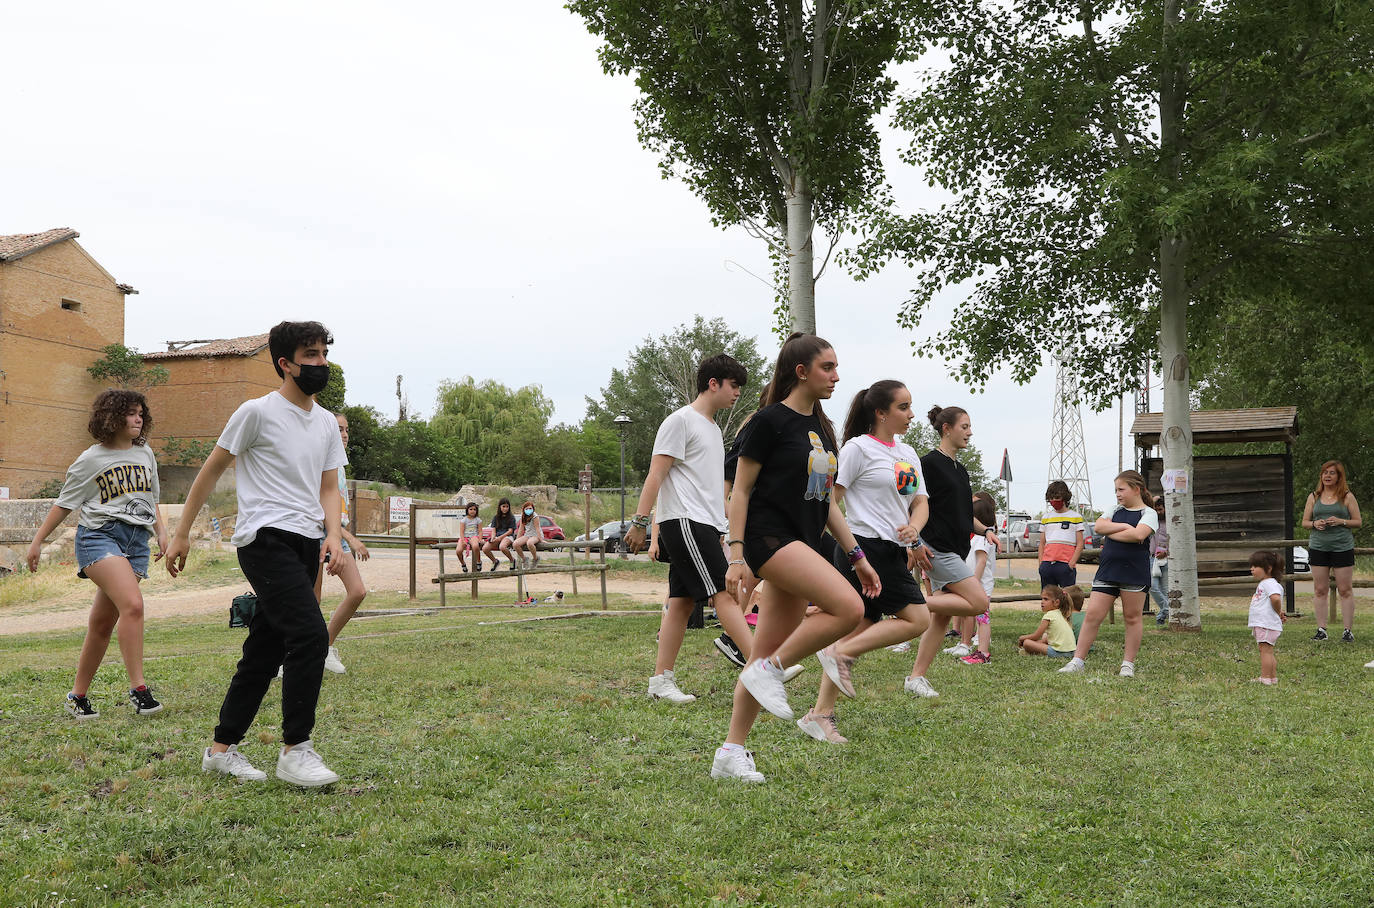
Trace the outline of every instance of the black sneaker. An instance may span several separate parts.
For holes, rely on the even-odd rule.
[[[728,634],[723,633],[712,642],[725,658],[738,668],[745,668],[746,661],[741,651]]]
[[[133,707],[136,715],[147,715],[159,712],[163,708],[162,704],[153,697],[149,688],[145,686],[140,688],[129,690],[129,700]]]
[[[1311,639],[1315,641],[1324,641],[1328,639],[1328,636],[1325,628],[1319,627]]]
[[[68,713],[78,720],[94,719],[99,717],[99,713],[95,710],[87,696],[78,696],[70,692],[66,697],[65,708]]]
[[[1354,637],[1352,631],[1349,629],[1345,629],[1342,634],[1341,641],[1347,643],[1354,642]]]
[[[948,638],[955,638],[961,636],[960,632],[952,627],[946,632],[945,637]]]

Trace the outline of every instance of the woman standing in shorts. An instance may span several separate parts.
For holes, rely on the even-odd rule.
[[[921,636],[930,621],[923,596],[912,574],[915,558],[912,548],[927,520],[928,501],[916,452],[900,439],[912,419],[910,391],[898,380],[882,380],[855,395],[847,419],[832,500],[846,505],[846,522],[881,582],[880,596],[864,600],[864,615],[853,632],[817,653],[825,672],[815,704],[809,713],[797,722],[800,729],[817,740],[845,743],[836,725],[835,708],[838,695],[855,696],[850,669],[860,654]],[[833,562],[857,592],[862,592],[858,576],[850,571],[847,558],[837,549]]]
[[[920,459],[929,495],[929,518],[921,535],[922,547],[917,550],[917,560],[928,576],[935,592],[927,601],[932,624],[922,636],[914,666],[904,684],[905,690],[920,697],[933,698],[939,695],[924,676],[938,653],[951,616],[977,616],[989,611],[990,601],[979,579],[974,577],[966,562],[970,547],[970,533],[984,536],[1000,551],[995,529],[974,519],[972,504],[973,498],[968,471],[957,459],[958,453],[968,446],[972,433],[969,414],[961,408],[935,406],[929,411],[928,418],[940,437],[939,445]]]
[[[1115,481],[1115,494],[1119,506],[1110,519],[1104,516],[1095,521],[1094,532],[1104,537],[1098,566],[1074,656],[1059,672],[1076,673],[1084,670],[1084,660],[1094,642],[1101,624],[1120,597],[1125,627],[1124,657],[1119,673],[1121,677],[1135,677],[1135,662],[1143,636],[1142,613],[1151,578],[1151,536],[1158,527],[1158,517],[1153,505],[1153,498],[1139,472],[1129,469],[1119,474]]]
[[[1312,639],[1327,640],[1326,624],[1332,610],[1329,595],[1330,580],[1334,573],[1344,626],[1342,642],[1353,642],[1354,597],[1353,592],[1354,541],[1351,530],[1362,525],[1358,503],[1348,487],[1344,467],[1339,461],[1329,460],[1322,465],[1319,483],[1306,502],[1301,524],[1310,530],[1308,549],[1314,585],[1314,606],[1318,627]]]
[[[838,380],[836,355],[829,343],[813,335],[793,333],[779,352],[772,386],[774,403],[754,415],[739,458],[729,509],[727,590],[737,602],[746,602],[758,576],[768,582],[760,604],[751,662],[739,675],[728,736],[714,756],[711,777],[764,782],[744,744],[762,706],[781,718],[794,718],[783,686],[784,668],[850,634],[863,615],[863,598],[840,572],[817,551],[823,529],[828,528],[845,551],[848,564],[859,574],[864,595],[875,598],[881,591],[880,579],[851,533],[831,494],[837,463],[833,429],[820,404],[829,399]],[[806,617],[808,602],[818,610]]]

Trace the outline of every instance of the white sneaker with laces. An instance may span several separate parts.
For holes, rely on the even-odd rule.
[[[756,770],[752,753],[742,748],[719,748],[715,755],[710,777],[717,779],[733,778],[749,782],[765,782],[765,777]]]
[[[816,740],[831,743],[847,743],[847,739],[839,733],[834,714],[820,715],[809,713],[796,721],[800,730]]]
[[[1135,665],[1131,662],[1123,662],[1119,672],[1119,677],[1131,678],[1135,678]]]
[[[896,653],[906,653],[910,651],[911,647],[910,641],[904,641],[886,647],[887,650]]]
[[[794,716],[787,699],[787,695],[783,685],[784,671],[774,666],[767,660],[760,660],[752,663],[741,672],[739,677],[740,681],[761,706],[779,718],[791,720]]]
[[[318,787],[338,782],[340,777],[326,766],[314,748],[310,739],[294,746],[288,751],[283,747],[275,770],[278,778],[301,787]]]
[[[802,664],[796,664],[785,669],[782,678],[784,684],[788,683],[800,674],[806,667]]]
[[[253,767],[246,758],[238,750],[236,745],[230,745],[226,751],[221,753],[214,753],[207,747],[204,752],[202,762],[202,770],[208,772],[217,772],[231,776],[240,781],[264,781],[267,777],[266,773]]]
[[[825,673],[843,695],[852,699],[856,694],[852,684],[851,671],[855,658],[843,656],[836,651],[833,644],[817,652],[817,657],[821,664]]]
[[[924,676],[919,677],[907,677],[904,682],[904,689],[908,692],[924,698],[937,698],[939,694],[928,681]]]
[[[333,673],[342,674],[346,673],[345,667],[339,658],[336,646],[329,646],[328,651],[324,665],[325,670]]]
[[[943,650],[944,653],[957,658],[969,655],[972,651],[970,646],[960,643],[952,647],[947,648]]]
[[[1082,673],[1085,669],[1085,662],[1075,657],[1058,670],[1058,673]]]
[[[648,690],[649,696],[655,700],[662,699],[675,704],[681,704],[693,702],[697,697],[682,692],[675,683],[675,678],[673,670],[666,670],[660,675],[651,677]]]

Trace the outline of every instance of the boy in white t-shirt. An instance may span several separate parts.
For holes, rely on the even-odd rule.
[[[313,748],[311,740],[329,637],[313,586],[322,562],[332,576],[339,572],[342,560],[338,471],[347,462],[335,417],[311,398],[329,383],[328,349],[334,340],[319,322],[281,322],[270,331],[269,348],[282,383],[274,393],[243,403],[232,415],[188,493],[183,514],[196,515],[226,468],[235,462],[238,511],[233,541],[244,575],[259,597],[239,662],[221,708],[212,746],[205,749],[201,768],[256,782],[267,777],[236,750],[252,723],[270,683],[282,666],[282,743],[276,770],[277,777],[305,788],[339,781]],[[184,569],[192,520],[180,521],[165,561],[174,578]]]
[[[990,661],[990,605],[988,610],[979,616],[960,618],[961,643],[950,651],[966,664],[984,664]],[[982,584],[985,594],[991,597],[994,586],[994,572],[997,555],[996,550],[986,536],[971,533],[970,550],[966,562],[973,575]],[[987,492],[981,491],[973,494],[973,516],[985,526],[994,526],[996,522],[995,499]]]
[[[747,371],[733,358],[723,353],[703,360],[697,371],[697,398],[668,416],[660,426],[654,444],[652,460],[625,544],[634,553],[644,547],[645,533],[652,520],[657,526],[656,545],[667,552],[670,565],[668,603],[661,622],[655,671],[648,684],[651,698],[687,704],[696,698],[677,688],[673,670],[696,600],[711,600],[723,627],[748,659],[750,636],[742,609],[725,590],[726,560],[720,537],[726,530],[724,483],[724,442],[714,418],[716,411],[734,406],[747,379]]]

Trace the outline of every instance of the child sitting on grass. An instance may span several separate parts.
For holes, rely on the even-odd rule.
[[[1069,597],[1072,607],[1072,614],[1070,618],[1070,623],[1076,639],[1082,627],[1084,618],[1083,609],[1086,598],[1085,594],[1081,587],[1075,584],[1064,589],[1064,591]]]
[[[1034,633],[1018,637],[1017,645],[1026,653],[1067,659],[1072,657],[1076,642],[1068,617],[1071,613],[1072,603],[1066,592],[1058,586],[1047,585],[1042,588],[1041,603],[1042,619]]]
[[[1249,559],[1251,574],[1259,583],[1250,603],[1248,625],[1252,630],[1259,652],[1261,669],[1259,678],[1254,679],[1266,685],[1278,684],[1275,645],[1282,632],[1283,623],[1286,619],[1282,607],[1283,590],[1281,585],[1282,564],[1276,552],[1260,550],[1253,553]]]

